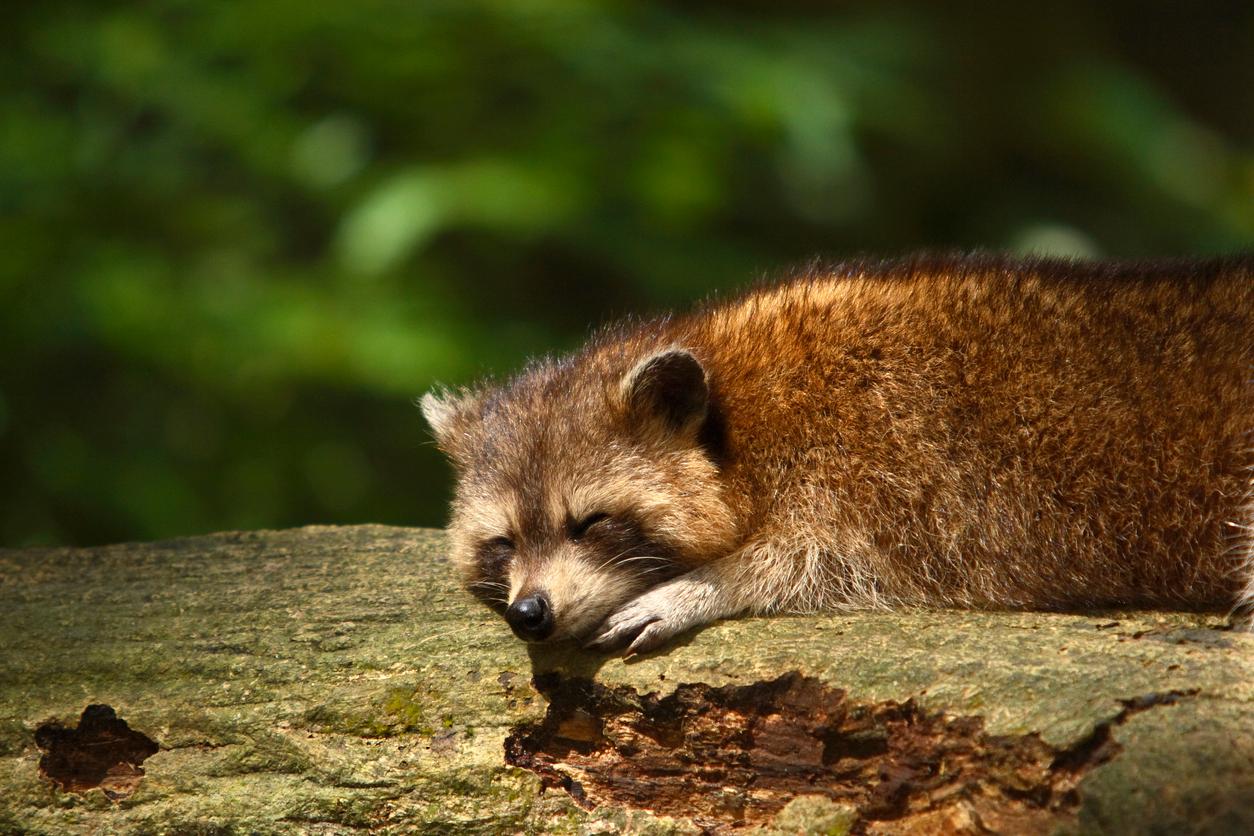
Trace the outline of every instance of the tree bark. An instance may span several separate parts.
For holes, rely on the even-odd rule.
[[[529,648],[455,586],[438,532],[365,526],[230,534],[104,548],[0,550],[0,832],[184,833],[513,832],[981,832],[1254,833],[1254,637],[1222,630],[1220,617],[1167,613],[1054,614],[926,612],[741,619],[693,633],[659,653],[625,663],[567,647]]]

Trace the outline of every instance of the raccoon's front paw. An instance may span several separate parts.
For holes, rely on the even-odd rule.
[[[682,629],[669,625],[663,615],[643,605],[637,600],[628,604],[614,613],[601,624],[594,639],[586,644],[585,648],[607,653],[615,653],[626,649],[625,656],[645,652],[659,645]]]
[[[625,650],[626,656],[644,653],[654,649],[685,630],[712,620],[721,614],[710,611],[713,596],[708,585],[683,578],[679,578],[655,588],[632,600],[610,615],[595,632],[595,638],[586,644],[586,648],[609,653]]]

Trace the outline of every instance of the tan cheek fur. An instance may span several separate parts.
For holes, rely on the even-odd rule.
[[[717,471],[705,455],[688,447],[666,444],[668,448],[645,453],[624,453],[556,480],[550,503],[553,509],[566,508],[575,520],[594,513],[629,514],[643,525],[651,537],[662,541],[671,548],[678,563],[693,565],[724,555],[734,547],[739,537],[735,517],[725,501]],[[561,486],[576,486],[566,492]]]
[[[517,499],[507,492],[491,491],[484,487],[477,487],[463,483],[454,502],[447,531],[450,538],[450,558],[464,584],[479,579],[479,568],[475,560],[479,544],[496,537],[509,536],[517,527]]]

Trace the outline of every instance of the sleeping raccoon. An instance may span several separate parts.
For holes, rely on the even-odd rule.
[[[530,642],[569,637],[603,651],[643,652],[696,625],[744,613],[925,607],[1062,610],[1144,607],[1247,611],[1254,597],[1254,489],[1254,255],[1215,260],[1111,263],[978,256],[839,263],[679,316],[612,326],[571,357],[534,363],[507,383],[425,395],[421,409],[459,475],[450,528],[453,557],[469,590],[503,614],[517,635]]]

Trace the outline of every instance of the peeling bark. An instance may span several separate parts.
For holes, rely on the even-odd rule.
[[[1220,620],[1182,614],[1105,614],[1101,617],[954,612],[745,619],[717,625],[627,665],[567,647],[527,648],[500,621],[455,587],[438,533],[375,527],[233,534],[95,549],[0,551],[0,832],[533,833],[733,831],[896,833],[967,832],[1254,833],[1254,637],[1217,629]],[[114,730],[99,738],[104,757],[64,779],[53,752],[95,726]]]
[[[58,785],[62,790],[79,793],[100,789],[112,801],[128,798],[137,788],[144,774],[140,764],[159,750],[158,744],[142,733],[132,729],[108,705],[88,705],[84,710],[77,727],[69,729],[54,721],[39,726],[34,733],[35,744],[45,752],[39,763],[40,774]]]
[[[1073,818],[1081,800],[1076,788],[1088,770],[1116,757],[1120,748],[1110,731],[1130,714],[1187,696],[1179,692],[1130,700],[1122,713],[1070,747],[1054,748],[1043,742],[1038,734],[989,735],[981,718],[922,711],[913,700],[856,703],[845,692],[794,672],[770,681],[741,686],[682,685],[665,697],[548,674],[537,678],[537,685],[550,704],[543,722],[521,725],[505,742],[506,761],[537,773],[546,787],[560,787],[586,810],[606,803],[689,819],[708,832],[726,832],[766,824],[796,796],[820,796],[854,810],[853,833],[898,831],[966,817],[973,827],[1020,834],[1047,833]]]

